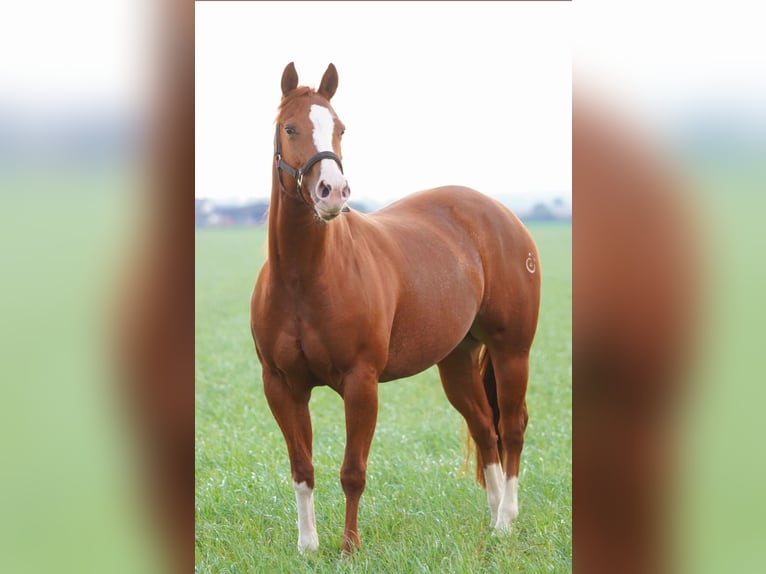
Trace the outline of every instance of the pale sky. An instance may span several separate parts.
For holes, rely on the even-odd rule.
[[[5,2],[0,13],[0,105],[23,111],[44,114],[63,111],[113,110],[117,113],[135,112],[146,98],[154,59],[150,55],[156,53],[157,21],[153,0],[69,0],[65,2],[40,0],[32,2]]]
[[[764,11],[761,3],[750,0],[733,0],[726,2],[691,0],[644,0],[640,2],[616,2],[612,0],[577,0],[574,4],[574,73],[578,87],[587,85],[634,116],[645,116],[648,121],[664,123],[691,114],[713,110],[734,122],[745,118],[762,130],[766,124],[766,39],[764,33]]]
[[[336,64],[340,84],[331,104],[347,128],[343,143],[344,167],[354,199],[385,202],[425,188],[448,184],[468,185],[490,195],[515,195],[571,198],[571,6],[567,3],[305,3],[203,3],[196,3],[196,193],[198,197],[264,198],[270,195],[273,123],[281,95],[280,80],[285,64],[294,60],[301,85],[317,86],[329,62]]]
[[[273,121],[280,95],[279,82],[285,64],[295,61],[302,83],[317,85],[329,61],[339,68],[340,85],[332,104],[349,129],[344,140],[345,165],[354,198],[386,201],[426,187],[452,183],[468,185],[492,195],[570,194],[572,53],[578,87],[589,80],[594,89],[634,114],[639,110],[660,119],[710,107],[722,109],[748,125],[766,126],[766,44],[758,2],[717,2],[646,0],[637,4],[610,0],[578,0],[572,3],[523,2],[329,3],[204,2],[196,4],[196,180],[198,197],[264,197],[269,194]],[[103,109],[134,113],[147,89],[161,30],[157,27],[156,4],[150,0],[73,0],[66,2],[8,2],[0,20],[0,105],[5,110],[26,110],[31,117],[44,118],[59,111]]]

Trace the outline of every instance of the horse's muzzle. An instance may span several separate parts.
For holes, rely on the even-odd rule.
[[[345,178],[332,179],[323,179],[318,182],[315,188],[313,195],[315,211],[321,219],[328,221],[338,216],[346,206],[350,193],[350,188]]]

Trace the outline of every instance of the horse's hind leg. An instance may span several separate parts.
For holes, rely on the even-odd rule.
[[[494,427],[492,413],[480,376],[478,358],[480,343],[468,336],[457,348],[438,364],[441,379],[447,398],[464,418],[484,464],[484,474],[492,526],[496,523],[498,509],[502,498],[503,488],[502,472],[497,447],[497,434]]]
[[[518,515],[518,481],[521,453],[523,448],[525,431],[528,419],[525,397],[527,388],[529,353],[503,353],[489,350],[495,374],[499,412],[499,429],[504,459],[505,481],[502,498],[495,527],[500,530],[508,530]]]

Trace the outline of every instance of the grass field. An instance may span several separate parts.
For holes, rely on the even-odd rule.
[[[0,572],[54,572],[61,574],[162,572],[161,550],[141,488],[135,420],[125,377],[121,377],[114,366],[116,335],[116,291],[130,255],[133,232],[131,215],[136,212],[132,180],[122,172],[35,168],[16,169],[0,161],[0,382]]]
[[[509,537],[498,537],[491,532],[485,492],[473,481],[473,462],[464,473],[464,429],[461,417],[448,403],[434,368],[407,380],[383,384],[380,388],[380,411],[368,467],[367,488],[362,498],[359,520],[363,549],[350,560],[339,558],[345,504],[339,480],[345,435],[342,400],[327,387],[314,390],[311,403],[314,433],[315,500],[320,549],[316,555],[305,557],[297,552],[297,517],[285,443],[263,395],[260,373],[249,330],[249,296],[264,258],[265,229],[201,230],[196,235],[196,567],[198,573],[305,572],[571,572],[571,224],[529,225],[539,248],[543,276],[543,297],[538,331],[532,351],[528,403],[530,417],[520,475],[520,515]]]

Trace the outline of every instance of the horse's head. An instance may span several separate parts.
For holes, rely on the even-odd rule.
[[[350,189],[342,170],[340,142],[344,127],[329,103],[336,90],[338,82],[337,70],[331,63],[323,76],[318,90],[298,86],[298,76],[293,63],[289,63],[282,74],[281,86],[283,95],[279,110],[275,140],[275,158],[280,183],[289,193],[294,189],[299,198],[311,206],[319,218],[328,221],[338,216],[345,207],[350,194]],[[289,176],[282,180],[283,174]]]

